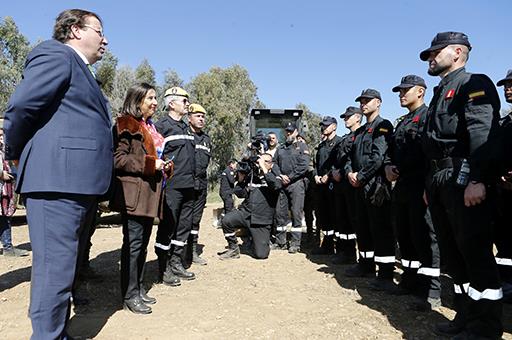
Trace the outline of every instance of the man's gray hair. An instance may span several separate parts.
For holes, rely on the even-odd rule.
[[[171,95],[164,97],[164,99],[165,108],[168,109],[169,109],[169,106],[172,101],[178,101],[182,98],[183,98],[182,96]]]

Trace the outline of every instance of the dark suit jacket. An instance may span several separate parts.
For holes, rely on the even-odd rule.
[[[28,56],[22,80],[9,101],[4,124],[6,148],[6,159],[13,160],[19,159],[17,191],[22,193],[41,192],[52,192],[97,195],[105,193],[110,185],[113,164],[111,122],[106,100],[94,78],[81,58],[72,48],[55,40],[48,40],[35,47]]]

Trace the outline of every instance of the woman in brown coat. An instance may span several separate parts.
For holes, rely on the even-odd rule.
[[[114,141],[115,145],[114,160],[115,175],[114,194],[111,204],[112,209],[121,212],[123,224],[123,242],[121,254],[121,287],[123,296],[124,308],[139,314],[147,314],[152,312],[148,304],[154,304],[157,300],[148,296],[142,285],[147,249],[154,218],[161,215],[163,200],[162,186],[163,178],[163,171],[169,171],[171,165],[160,158],[164,140],[154,127],[151,118],[157,108],[156,92],[153,87],[145,83],[132,86],[128,91],[123,105],[122,114],[117,120],[114,130]]]

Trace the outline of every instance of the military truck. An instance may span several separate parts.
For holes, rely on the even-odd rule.
[[[251,139],[260,131],[266,136],[269,132],[273,132],[277,134],[280,143],[285,143],[286,137],[284,126],[289,122],[295,122],[298,128],[299,133],[308,128],[303,124],[302,119],[303,110],[295,109],[256,109],[252,109],[250,113],[249,130]]]

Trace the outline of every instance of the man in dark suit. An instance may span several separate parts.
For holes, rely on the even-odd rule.
[[[106,100],[101,92],[91,68],[92,64],[101,59],[108,42],[103,33],[101,20],[96,14],[82,10],[65,10],[57,17],[52,40],[39,44],[28,56],[22,80],[9,102],[5,118],[6,159],[19,163],[17,191],[24,195],[33,254],[31,297],[29,313],[33,330],[32,339],[68,339],[66,328],[69,313],[71,292],[76,266],[81,235],[88,235],[85,226],[90,226],[97,197],[107,191],[111,178],[113,158],[112,149],[111,122]]]

